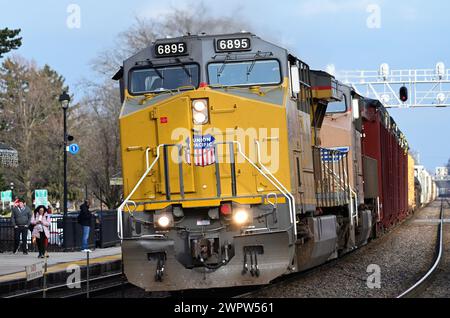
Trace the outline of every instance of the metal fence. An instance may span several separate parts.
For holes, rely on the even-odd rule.
[[[62,237],[63,232],[62,225],[62,216],[56,215],[52,215],[51,220],[50,229],[50,236],[48,239],[48,251],[58,251],[62,250],[62,246],[63,242]],[[13,251],[14,247],[14,234],[15,230],[11,222],[11,218],[0,218],[0,250],[5,251]],[[31,231],[28,231],[27,240],[28,246],[28,250],[33,251],[36,249],[31,242]]]
[[[78,212],[73,213],[69,213],[66,220],[66,227],[64,230],[64,219],[63,215],[51,214],[50,235],[48,239],[48,251],[53,252],[73,251],[81,249],[82,228],[77,221]],[[117,245],[120,241],[117,235],[117,215],[116,211],[97,211],[92,221],[89,242],[89,247],[92,248],[98,247],[103,248]],[[14,229],[10,218],[0,218],[0,251],[13,251],[14,247]],[[29,251],[36,251],[36,247],[31,244],[31,232],[28,231],[27,239]],[[66,237],[66,246],[64,246],[64,237]]]

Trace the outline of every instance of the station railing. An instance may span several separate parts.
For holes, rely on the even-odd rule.
[[[64,216],[59,214],[51,214],[50,235],[48,239],[48,246],[47,250],[50,252],[56,252],[73,251],[81,249],[82,228],[77,221],[78,212],[67,214],[66,223],[66,233],[64,233]],[[115,210],[110,211],[101,211],[93,212],[95,216],[92,220],[89,242],[89,247],[93,248],[97,247],[102,248],[111,247],[120,243],[116,230],[117,226],[117,214]],[[6,218],[0,217],[0,251],[8,252],[14,250],[14,228],[11,222],[11,218]],[[28,251],[37,251],[36,247],[32,245],[31,231],[28,231],[27,237]],[[66,245],[63,244],[66,237]],[[21,247],[19,244],[19,252]]]

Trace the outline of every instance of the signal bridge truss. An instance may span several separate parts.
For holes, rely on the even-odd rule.
[[[435,181],[437,181],[450,182],[450,176],[434,176],[433,179]]]
[[[450,107],[450,69],[446,69],[444,63],[438,63],[434,69],[389,70],[389,64],[382,64],[378,71],[343,71],[338,73],[336,77],[341,81],[348,85],[353,86],[358,93],[366,97],[380,100],[387,108],[407,108],[430,107]],[[404,85],[408,90],[408,99],[405,103],[400,99],[399,92]]]

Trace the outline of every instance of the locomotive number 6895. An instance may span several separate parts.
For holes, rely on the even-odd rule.
[[[223,52],[242,51],[251,50],[251,40],[248,38],[234,38],[230,39],[221,39],[217,40],[216,47],[217,52]]]

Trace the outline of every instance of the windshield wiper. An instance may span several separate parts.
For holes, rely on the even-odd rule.
[[[251,66],[250,67],[247,71],[247,82],[249,79],[249,77],[256,63],[256,59],[255,58],[252,62]]]
[[[249,77],[253,70],[257,60],[260,58],[263,58],[267,55],[262,55],[260,51],[258,51],[255,55],[252,61],[252,63],[250,67],[247,71],[247,81]]]
[[[230,59],[230,54],[228,53],[225,58],[225,60],[224,60],[222,65],[217,74],[217,78],[219,78],[222,74],[225,68],[227,63]]]
[[[182,61],[178,58],[174,59],[176,60],[179,66],[181,66],[184,71],[191,80],[192,80],[192,76],[188,69],[186,67],[184,63],[182,63]]]
[[[148,64],[152,67],[158,76],[163,80],[164,80],[164,78],[162,74],[154,65],[150,60],[147,60]]]

